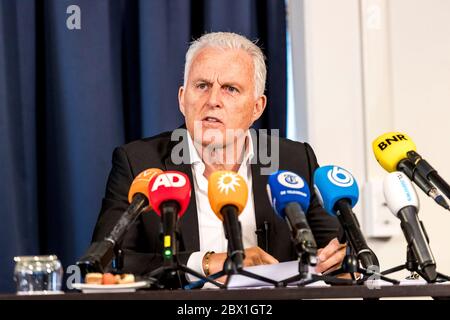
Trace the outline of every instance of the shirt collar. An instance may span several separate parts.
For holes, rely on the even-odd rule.
[[[194,145],[194,142],[188,130],[187,132],[188,140],[189,156],[191,164],[195,166],[196,165],[202,164],[203,166],[203,172],[204,170],[204,165],[203,161]],[[246,148],[244,152],[244,157],[242,163],[242,164],[249,165],[254,156],[254,152],[252,136],[249,131],[250,130],[247,130],[246,135]]]

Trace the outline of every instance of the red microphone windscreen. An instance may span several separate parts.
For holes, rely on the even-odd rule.
[[[189,204],[191,193],[191,187],[189,179],[187,175],[181,172],[175,171],[165,171],[165,172],[155,175],[151,180],[148,187],[149,193],[149,201],[154,211],[159,215],[161,215],[161,204],[167,201],[174,201],[178,203],[180,209],[177,216],[181,217],[185,212]]]

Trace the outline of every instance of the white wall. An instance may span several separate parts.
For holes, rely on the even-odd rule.
[[[363,131],[363,124],[361,82],[360,45],[358,5],[357,0],[347,1],[333,1],[315,0],[295,1],[289,3],[291,9],[289,19],[292,37],[294,74],[295,102],[301,101],[297,106],[304,117],[298,120],[297,127],[306,127],[307,131],[304,135],[299,134],[298,139],[308,141],[313,145],[321,165],[330,164],[339,164],[349,169],[358,178],[364,178],[364,147],[363,135],[354,133]],[[304,17],[297,15],[295,11],[302,8]],[[304,24],[302,32],[298,32],[296,28]],[[295,82],[300,76],[304,78],[299,83]]]
[[[408,133],[415,142],[419,152],[431,163],[446,180],[450,182],[450,27],[450,0],[395,0],[389,2],[391,62],[393,117],[396,128]],[[426,226],[439,270],[450,275],[450,213],[440,209],[432,201],[421,194],[421,203],[420,216]]]
[[[450,0],[290,0],[288,9],[290,30],[293,50],[294,84],[297,118],[297,140],[307,140],[314,146],[320,164],[338,164],[351,171],[359,183],[362,193],[368,183],[384,177],[386,173],[379,167],[372,154],[371,141],[379,135],[393,129],[404,132],[414,139],[419,151],[450,182],[450,126],[447,122],[450,118]],[[431,239],[431,245],[440,271],[450,275],[450,251],[447,246],[450,241],[450,213],[441,209],[419,191],[421,203],[420,216],[423,220]],[[398,221],[393,216],[389,218],[396,223],[396,230],[388,241],[370,240],[370,244],[380,259],[383,269],[403,263],[405,259],[405,243]],[[368,211],[363,207],[367,199],[363,198],[355,209],[362,222]],[[384,218],[383,208],[377,213]]]

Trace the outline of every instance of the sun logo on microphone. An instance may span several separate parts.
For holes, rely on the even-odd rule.
[[[239,187],[240,185],[239,181],[239,177],[237,174],[231,173],[224,173],[218,180],[217,184],[218,184],[219,191],[222,193],[228,194],[231,189],[233,192],[237,192],[236,191],[235,187]]]

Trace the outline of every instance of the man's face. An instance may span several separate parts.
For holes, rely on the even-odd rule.
[[[226,129],[239,129],[245,131],[261,116],[266,104],[266,96],[255,97],[254,65],[251,56],[245,51],[238,49],[221,49],[208,47],[201,50],[194,58],[192,62],[185,87],[181,87],[179,91],[179,101],[180,109],[185,117],[187,128],[194,140],[205,146],[211,144],[219,146],[233,142],[225,139],[227,135]]]

